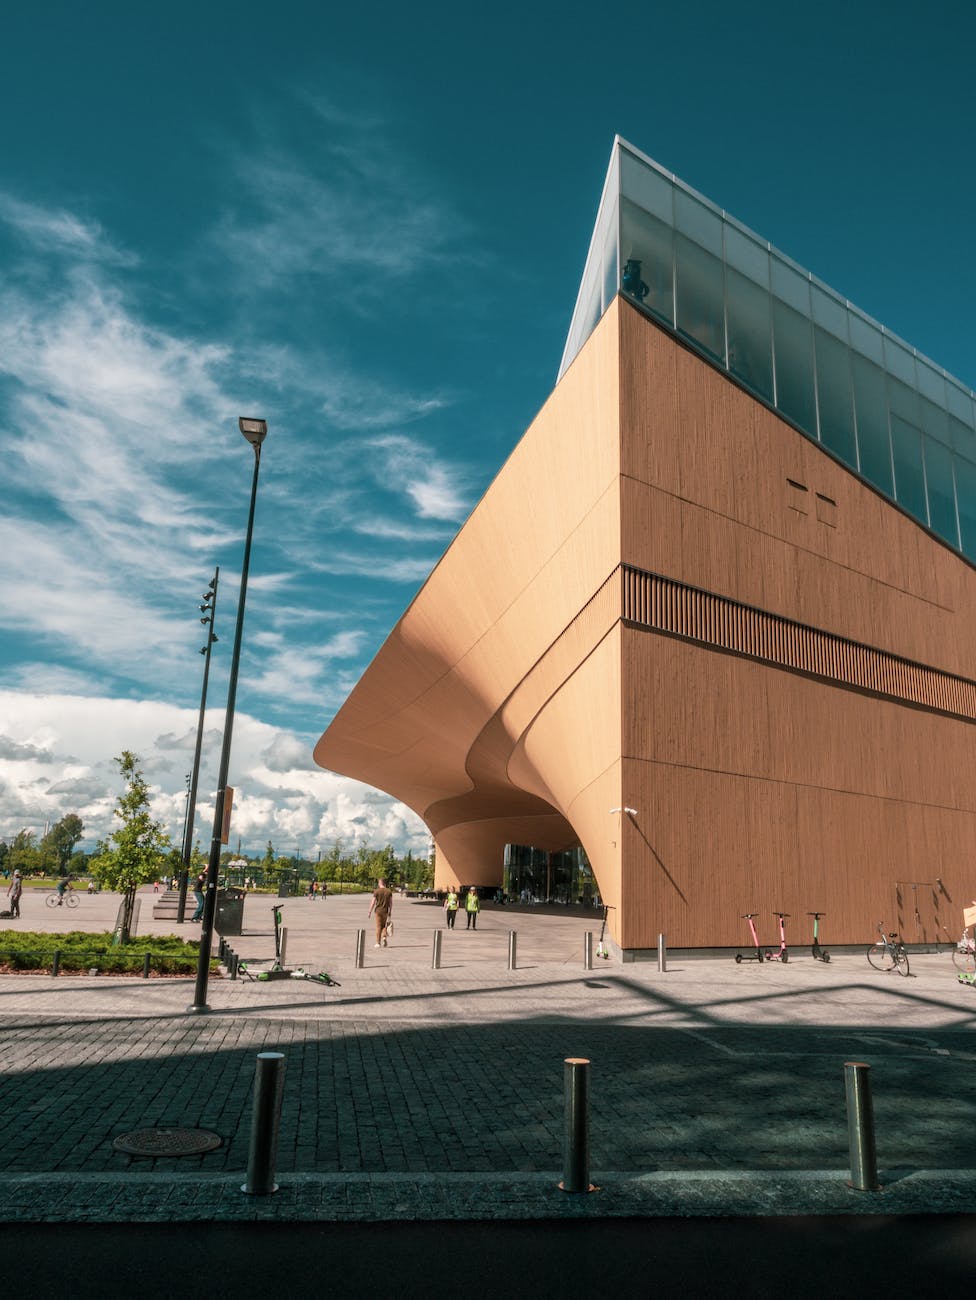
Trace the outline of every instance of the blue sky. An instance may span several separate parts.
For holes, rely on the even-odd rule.
[[[5,9],[0,87],[0,423],[4,505],[0,523],[0,838],[79,811],[91,840],[108,829],[117,785],[111,758],[125,747],[142,755],[158,813],[179,839],[201,686],[199,599],[217,563],[222,576],[197,835],[207,845],[252,460],[235,424],[240,413],[267,417],[230,782],[238,788],[233,835],[247,848],[324,853],[336,837],[425,851],[428,838],[415,815],[388,797],[312,767],[310,749],[553,387],[614,134],[618,132],[967,383],[975,386],[972,132],[976,19],[970,4],[750,5],[524,5],[237,3],[175,0],[165,6],[13,0]]]

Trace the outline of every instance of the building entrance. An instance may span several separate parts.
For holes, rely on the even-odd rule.
[[[580,846],[557,853],[522,845],[508,845],[505,850],[504,869],[504,890],[512,901],[526,903],[553,903],[595,905],[599,902],[592,871],[585,852]]]

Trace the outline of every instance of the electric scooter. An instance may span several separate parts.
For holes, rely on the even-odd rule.
[[[603,919],[596,952],[595,956],[609,960],[610,954],[609,947],[604,948],[604,937],[609,910],[614,910],[612,906],[603,904]]]
[[[274,904],[272,908],[275,930],[275,960],[269,969],[254,973],[241,961],[238,966],[238,971],[248,979],[263,982],[284,979],[297,979],[326,984],[330,986],[339,986],[339,982],[325,972],[321,972],[317,975],[309,975],[301,968],[290,969],[282,966],[281,959],[281,904]]]
[[[830,954],[820,946],[818,935],[819,931],[819,918],[827,914],[818,912],[807,912],[814,918],[813,927],[813,938],[811,951],[814,959],[819,960],[825,963],[829,963],[830,959]]]
[[[755,950],[755,952],[747,955],[753,957],[761,964],[764,959],[763,954],[754,922],[754,918],[759,914],[754,913],[750,914],[743,914],[743,919],[747,920],[749,925]],[[743,961],[743,954],[738,953],[734,956],[737,964]]]
[[[779,917],[780,939],[780,948],[776,953],[766,949],[765,956],[765,961],[780,961],[784,963],[788,963],[789,957],[785,935],[785,919],[789,918],[790,914],[778,912],[773,913]]]

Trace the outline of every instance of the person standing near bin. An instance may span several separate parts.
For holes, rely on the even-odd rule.
[[[447,928],[453,929],[455,925],[459,905],[459,901],[457,891],[452,887],[448,891],[444,906],[446,913],[446,920]]]
[[[13,877],[7,891],[7,895],[10,899],[10,909],[11,917],[20,918],[20,902],[22,891],[22,879],[20,870],[15,870]]]
[[[190,918],[191,922],[202,921],[204,908],[205,894],[207,883],[207,870],[205,869],[198,874],[194,884],[193,891],[196,904],[196,908],[192,917]]]
[[[480,900],[475,887],[471,885],[465,899],[465,907],[467,918],[467,929],[476,929],[478,911],[480,911]]]
[[[368,913],[368,917],[375,914],[376,940],[374,947],[387,946],[387,928],[391,919],[393,895],[385,879],[379,878],[377,888],[374,892]]]

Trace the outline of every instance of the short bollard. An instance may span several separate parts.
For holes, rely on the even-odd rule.
[[[266,1195],[279,1190],[274,1178],[285,1065],[284,1053],[264,1052],[257,1055],[247,1178],[241,1189],[246,1194]]]
[[[851,1169],[851,1178],[849,1184],[854,1190],[871,1191],[880,1190],[877,1168],[873,1109],[870,1080],[870,1065],[859,1062],[846,1062],[844,1066]]]
[[[365,945],[366,931],[360,928],[357,932],[355,959],[355,968],[360,969],[364,968]]]
[[[286,964],[286,957],[287,939],[288,933],[287,928],[282,927],[280,933],[278,960],[283,968]]]
[[[559,1189],[573,1193],[581,1193],[596,1190],[589,1182],[588,1077],[590,1061],[585,1058],[566,1058],[564,1062],[564,1118],[563,1179],[559,1184]]]
[[[441,956],[442,934],[441,930],[435,930],[433,934],[432,965],[432,969],[440,969],[441,963]]]
[[[659,934],[657,946],[657,968],[659,972],[667,972],[667,962],[666,939],[664,934]]]
[[[592,932],[585,932],[584,937],[584,970],[593,970],[593,936]]]
[[[59,975],[61,954],[61,950],[55,950],[53,956],[51,974],[53,978]]]
[[[233,949],[229,949],[228,957],[229,965],[229,977],[231,981],[237,980],[239,972],[239,959],[238,955]]]
[[[508,970],[515,970],[517,967],[517,931],[509,931],[508,944]]]
[[[151,953],[147,951],[144,955],[143,964],[142,977],[147,980],[150,976],[151,958]]]

